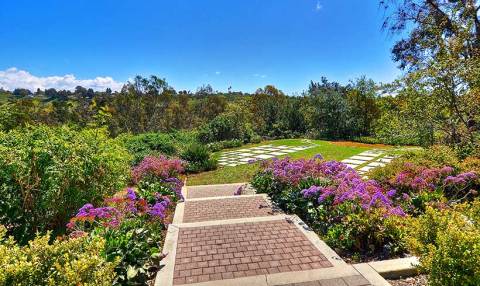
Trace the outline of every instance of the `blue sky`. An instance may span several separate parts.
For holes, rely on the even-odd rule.
[[[153,74],[163,77],[175,88],[195,90],[200,85],[210,83],[216,90],[225,90],[230,86],[235,90],[252,91],[267,84],[273,84],[288,93],[300,92],[306,88],[310,80],[319,80],[321,76],[343,83],[363,75],[385,83],[394,79],[401,73],[391,59],[390,51],[394,39],[381,30],[383,12],[376,0],[207,0],[80,0],[76,1],[54,0],[16,0],[0,2],[0,86],[9,87],[34,83],[43,87],[49,85],[66,87],[78,83],[100,88],[107,84],[117,85],[138,74],[146,76]]]

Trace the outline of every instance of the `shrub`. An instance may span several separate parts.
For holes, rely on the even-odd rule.
[[[215,152],[219,151],[223,149],[231,148],[240,147],[244,144],[243,143],[242,141],[237,139],[232,139],[234,140],[230,140],[224,141],[214,142],[207,144],[208,149],[213,152]]]
[[[98,129],[76,131],[72,128],[62,127],[37,126],[14,130],[8,133],[0,133],[0,198],[0,223],[4,224],[12,235],[22,244],[32,238],[37,231],[44,232],[48,229],[53,230],[55,235],[64,231],[64,227],[69,218],[79,207],[88,202],[100,202],[105,196],[113,194],[115,190],[122,187],[128,177],[128,163],[130,159],[128,152],[114,140],[109,139],[105,131]]]
[[[25,246],[20,246],[14,241],[13,237],[5,238],[6,233],[6,229],[0,225],[0,270],[0,285],[4,286],[13,285],[25,286],[34,285],[112,285],[115,275],[114,269],[118,261],[114,259],[112,262],[107,262],[103,252],[105,244],[105,240],[101,238],[85,236],[70,239],[54,240],[53,243],[49,243],[50,235],[39,235]]]
[[[206,146],[199,144],[192,144],[181,154],[181,158],[187,162],[187,172],[196,172],[207,171],[212,170],[217,168],[217,160],[211,158],[211,154],[209,150]]]
[[[218,115],[213,119],[209,122],[201,127],[198,132],[198,140],[202,143],[210,143],[219,141],[238,140],[242,142],[249,142],[256,135],[253,131],[250,125],[240,118],[241,116],[235,112],[230,113],[223,113]]]
[[[159,181],[175,177],[184,172],[184,162],[178,159],[169,159],[163,156],[147,156],[136,166],[132,168],[132,179],[133,183],[137,184],[143,181]]]
[[[472,205],[465,204],[458,206],[453,209],[446,209],[440,210],[429,207],[424,214],[412,222],[408,236],[408,245],[411,252],[419,256],[422,268],[429,276],[429,285],[436,286],[448,286],[461,285],[472,286],[480,284],[480,244],[480,201],[476,200]]]
[[[440,202],[457,203],[474,197],[478,194],[474,189],[478,183],[479,175],[474,172],[457,173],[454,168],[449,166],[437,167],[423,167],[410,162],[405,162],[402,160],[398,160],[385,167],[372,172],[372,178],[376,179],[386,188],[397,190],[394,198],[401,199],[403,208],[412,214],[418,214],[423,213],[427,204],[434,202]]]
[[[119,136],[119,140],[123,141],[125,145],[129,152],[133,155],[133,159],[132,164],[135,165],[139,163],[144,157],[149,156],[158,156],[162,154],[164,155],[171,156],[176,154],[178,150],[177,149],[174,140],[168,134],[156,133],[143,133],[145,134],[134,135],[136,136],[128,135]]]
[[[480,175],[480,158],[478,157],[468,157],[463,161],[462,161],[460,165],[460,170],[461,168],[462,172],[475,172],[475,173]],[[480,183],[480,180],[477,180],[477,183]]]

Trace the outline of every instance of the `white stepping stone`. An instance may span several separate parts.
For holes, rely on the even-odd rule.
[[[359,171],[363,172],[367,172],[372,169],[376,167],[365,166],[359,169]]]
[[[372,159],[371,157],[356,155],[357,156],[353,156],[348,159],[359,160],[367,162],[365,161],[371,161]]]
[[[359,160],[349,159],[345,159],[341,161],[342,163],[353,164],[360,165],[365,163],[365,161]]]
[[[277,156],[285,155],[288,153],[278,152],[273,152],[269,154],[271,154]]]
[[[394,159],[392,158],[384,158],[386,157],[382,158],[378,161],[381,162],[385,163],[389,163]]]
[[[386,155],[388,156],[384,156],[383,159],[393,159],[397,157],[398,156],[392,156]]]
[[[285,149],[283,150],[282,151],[282,152],[289,153],[298,152],[294,150]]]
[[[374,158],[380,156],[381,154],[376,155],[378,154],[365,153],[361,153],[356,155],[361,156],[362,156]]]
[[[228,164],[228,162],[218,162],[220,163],[218,164],[223,166]]]
[[[264,154],[260,155],[256,155],[255,157],[261,159],[269,159],[274,157],[275,156]]]
[[[359,166],[354,164],[349,164],[347,163],[346,165],[351,168],[355,168]]]
[[[250,158],[246,157],[248,158],[243,158],[238,161],[244,162],[248,162],[254,160],[252,161],[258,160],[256,158],[252,158],[251,156]]]
[[[254,154],[248,153],[242,153],[238,155],[244,157],[252,156]]]
[[[381,162],[371,162],[366,166],[373,167],[381,167],[385,166],[385,164]]]
[[[276,146],[276,148],[281,149],[289,149],[289,147],[287,146]]]
[[[303,147],[293,147],[292,150],[299,151],[305,150],[307,148]]]
[[[233,164],[229,164],[225,166],[229,166],[233,167],[238,165],[240,164],[231,163]]]
[[[255,151],[251,151],[251,153],[260,154],[262,154],[266,152],[262,150],[253,150]]]

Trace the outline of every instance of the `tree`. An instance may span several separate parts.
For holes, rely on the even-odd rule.
[[[359,136],[367,136],[371,135],[372,127],[375,120],[379,118],[380,114],[380,111],[377,105],[376,85],[374,81],[363,76],[363,77],[351,82],[347,89],[347,98],[349,113],[349,122],[352,135]]]
[[[480,2],[475,0],[453,1],[429,0],[385,0],[380,3],[388,11],[383,27],[393,33],[402,33],[407,34],[395,44],[392,51],[395,60],[399,63],[400,67],[408,71],[405,78],[406,82],[427,91],[423,96],[427,98],[428,104],[435,107],[438,114],[442,114],[442,120],[435,122],[434,129],[442,132],[443,136],[439,139],[444,143],[459,146],[478,146],[479,130],[478,126],[480,97]]]

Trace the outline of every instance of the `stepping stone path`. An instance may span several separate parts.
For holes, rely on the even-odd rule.
[[[365,286],[369,285],[382,286],[390,285],[372,268],[360,265],[348,265],[296,216],[286,215],[272,205],[268,197],[263,194],[256,194],[250,186],[240,195],[234,195],[237,189],[245,184],[218,185],[185,187],[182,191],[186,201],[177,204],[173,223],[169,225],[163,251],[166,256],[161,262],[161,268],[156,277],[155,286],[187,285],[192,286],[217,286],[224,285],[247,286],[271,286],[275,285],[294,286]]]
[[[382,167],[392,161],[396,156],[386,155],[384,150],[369,150],[343,160],[341,161],[351,168],[356,169],[359,174],[364,174],[374,168],[378,167]]]
[[[296,146],[275,146],[270,144],[268,145],[263,145],[255,147],[242,149],[231,151],[223,152],[219,159],[219,165],[224,166],[235,166],[245,164],[254,161],[270,159],[276,157],[308,149],[314,147],[314,145]]]

